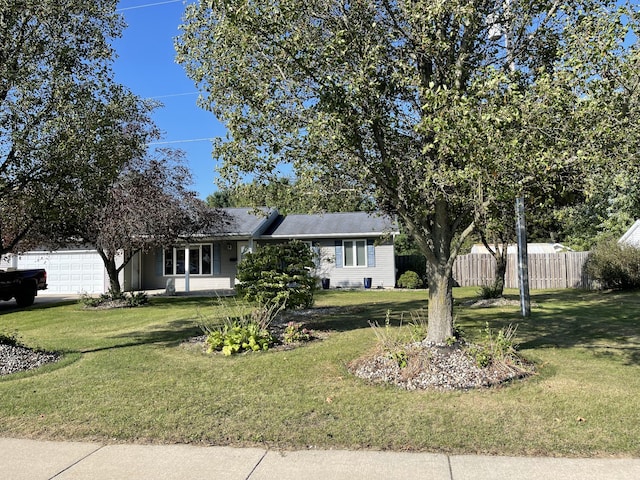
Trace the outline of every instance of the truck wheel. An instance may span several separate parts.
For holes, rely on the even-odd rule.
[[[30,286],[26,286],[23,290],[16,295],[15,299],[18,306],[22,308],[31,306],[34,302],[36,294],[36,289]]]

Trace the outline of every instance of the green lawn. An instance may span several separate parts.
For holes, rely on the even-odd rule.
[[[466,392],[406,392],[394,388],[369,385],[346,372],[346,363],[371,349],[377,340],[367,321],[383,321],[388,309],[396,323],[401,314],[425,306],[425,291],[320,291],[316,307],[344,307],[319,319],[314,327],[333,331],[327,339],[293,350],[243,355],[231,358],[205,354],[199,349],[183,345],[182,340],[200,332],[197,324],[224,316],[224,308],[217,300],[187,297],[153,299],[150,307],[92,312],[72,303],[0,314],[0,332],[18,332],[24,344],[68,353],[60,364],[0,379],[0,436],[116,442],[187,443],[284,448],[357,448],[513,455],[578,456],[640,456],[640,296],[636,293],[607,293],[572,291],[534,292],[532,317],[521,321],[518,307],[470,308],[461,304],[475,295],[475,289],[455,289],[457,319],[469,337],[478,336],[487,321],[493,329],[517,322],[517,338],[523,354],[537,363],[537,376],[500,388]]]

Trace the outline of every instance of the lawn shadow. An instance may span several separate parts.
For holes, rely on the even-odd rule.
[[[595,355],[610,355],[621,354],[629,365],[640,365],[640,334],[638,329],[640,314],[640,298],[636,292],[593,292],[573,290],[549,292],[535,295],[531,299],[536,303],[529,318],[519,320],[518,337],[522,339],[519,345],[521,349],[582,347],[592,349]]]
[[[18,307],[14,300],[0,302],[0,315],[23,311],[40,310],[76,304],[79,302],[74,299],[64,299],[41,297],[36,297],[34,304],[28,307]]]
[[[304,322],[308,327],[318,330],[326,330],[338,332],[343,332],[367,328],[371,328],[371,323],[385,324],[385,320],[389,314],[390,326],[398,326],[408,323],[411,319],[411,312],[423,309],[426,317],[427,300],[407,301],[406,300],[365,303],[359,305],[333,306],[327,305],[310,309],[299,313],[293,312],[292,314],[295,320]]]
[[[201,329],[193,319],[185,319],[172,321],[157,327],[153,327],[140,331],[130,332],[115,336],[110,338],[119,340],[124,339],[130,339],[131,340],[109,346],[81,350],[81,353],[89,353],[137,346],[154,344],[166,347],[175,347],[188,339],[203,334]]]

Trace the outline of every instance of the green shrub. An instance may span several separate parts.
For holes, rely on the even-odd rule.
[[[148,304],[148,295],[144,292],[136,292],[128,294],[124,292],[115,292],[111,291],[102,294],[97,297],[93,297],[85,293],[80,298],[78,302],[88,308],[96,308],[103,307],[107,308],[126,307],[136,307]]]
[[[247,351],[254,351],[267,350],[275,342],[269,328],[274,319],[281,313],[283,307],[275,303],[268,305],[263,305],[248,312],[245,312],[233,317],[227,316],[223,321],[222,325],[201,325],[200,328],[206,333],[207,352],[221,351],[226,356]],[[237,305],[235,311],[245,310],[243,306]]]
[[[240,282],[238,292],[245,300],[262,304],[269,304],[274,303],[287,309],[306,308],[312,306],[317,280],[310,274],[315,265],[312,259],[312,253],[307,245],[299,241],[293,241],[285,244],[269,245],[260,246],[254,253],[247,254],[239,265],[237,277]]]
[[[283,338],[283,342],[288,344],[300,342],[305,342],[311,340],[312,334],[311,330],[302,327],[302,323],[291,321],[286,326],[284,330]]]
[[[101,301],[99,297],[93,297],[88,294],[84,293],[83,293],[78,300],[78,303],[88,308],[93,308],[98,307]]]
[[[409,255],[398,253],[401,251],[397,250],[396,261],[397,272],[396,277],[396,283],[403,274],[408,271],[416,272],[421,279],[423,287],[427,285],[426,266],[426,258],[420,253],[409,254]]]
[[[273,302],[270,306],[263,305],[248,313],[235,317],[226,317],[222,325],[209,326],[205,325],[201,326],[206,335],[206,343],[208,347],[208,354],[219,350],[226,356],[247,351],[255,351],[268,350],[275,340],[268,329],[274,318],[281,312],[282,308]]]
[[[478,296],[482,299],[493,299],[500,298],[503,293],[503,289],[497,285],[493,284],[494,285],[485,285],[481,286],[478,292]]]
[[[144,305],[149,303],[147,294],[144,292],[133,292],[128,296],[126,300],[131,307],[135,307]]]
[[[247,323],[240,321],[235,321],[230,324],[225,324],[221,329],[210,332],[206,341],[208,345],[208,352],[220,351],[227,356],[249,350],[254,351],[267,350],[273,341],[271,334],[266,330],[260,329],[258,325],[254,323]]]
[[[585,266],[587,272],[592,278],[598,282],[601,288],[606,288],[620,290],[626,290],[640,288],[640,249],[619,243],[614,240],[608,240],[595,246],[590,253]]]
[[[417,273],[413,271],[407,271],[402,274],[398,280],[398,286],[404,288],[412,289],[416,289],[422,287],[423,283]]]

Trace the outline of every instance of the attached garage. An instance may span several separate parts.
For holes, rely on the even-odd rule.
[[[44,268],[47,272],[48,289],[39,293],[40,295],[47,294],[78,294],[85,293],[89,294],[104,293],[108,286],[104,265],[98,253],[94,250],[60,250],[55,252],[33,251],[20,254],[17,259],[17,269]]]

